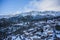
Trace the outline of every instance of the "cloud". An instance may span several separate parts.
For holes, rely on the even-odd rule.
[[[34,0],[30,1],[26,6],[25,5],[21,12],[25,12],[34,11],[50,11],[48,10],[53,11],[60,11],[60,0]]]
[[[41,3],[40,8],[43,10],[51,10],[56,11],[60,11],[60,5],[58,1],[60,0],[45,0]]]

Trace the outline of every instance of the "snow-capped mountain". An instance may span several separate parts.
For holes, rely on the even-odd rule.
[[[19,23],[17,22],[22,21],[29,21],[36,20],[40,20],[51,19],[60,17],[60,12],[58,11],[59,12],[53,11],[43,11],[45,12],[37,11],[30,11],[32,12],[27,12],[14,15],[0,15],[0,19],[5,18],[6,18],[10,21]]]
[[[43,16],[60,16],[60,11],[42,11],[44,12],[38,11],[30,11],[32,12],[27,12],[14,15],[0,15],[0,18],[5,18],[14,17],[18,17],[30,15],[34,16],[38,15]]]
[[[32,11],[30,12],[24,12],[26,13],[17,14],[17,17],[16,14],[13,18],[17,19],[15,18],[19,19],[17,18],[21,19],[19,18],[29,18],[28,16],[31,16],[29,17],[33,19],[44,19],[45,18],[50,19],[55,17],[59,17],[60,16],[60,12],[52,11],[43,11],[45,12],[37,11]]]
[[[9,18],[15,16],[13,15],[0,15],[0,19],[3,18]]]

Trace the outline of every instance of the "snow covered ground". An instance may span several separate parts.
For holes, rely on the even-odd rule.
[[[52,27],[51,29],[50,25],[46,24],[48,25],[43,26],[42,30],[44,31],[42,32],[41,33],[41,28],[37,27],[38,26],[29,28],[27,30],[23,30],[23,34],[22,35],[18,34],[20,35],[17,34],[17,36],[15,35],[16,36],[12,35],[11,37],[11,40],[53,40],[54,38],[53,37],[54,33]],[[10,28],[10,29],[9,31],[8,29],[8,34],[11,29],[13,28],[13,32],[17,30],[18,29],[20,29],[20,27],[14,27]],[[60,34],[56,34],[58,35],[56,36],[60,38]],[[38,24],[38,23],[37,22],[37,24]]]
[[[18,23],[11,26],[9,26],[7,28],[1,28],[0,32],[1,31],[7,34],[6,35],[8,35],[7,37],[3,38],[4,36],[2,38],[3,40],[54,40],[56,38],[54,37],[55,35],[59,38],[60,38],[60,31],[57,31],[56,30],[54,31],[54,27],[55,27],[55,25],[59,24],[56,20],[56,23],[55,23],[55,20],[47,20],[47,21],[32,22],[33,24],[30,24],[30,22],[28,22],[28,25],[26,21],[25,23],[23,22],[23,23]],[[55,34],[55,32],[57,33]],[[58,23],[56,24],[56,23]],[[59,21],[60,22],[60,21]],[[9,35],[8,35],[9,34]]]

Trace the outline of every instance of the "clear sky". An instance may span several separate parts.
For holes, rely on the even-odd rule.
[[[0,16],[2,14],[6,15],[4,14],[17,14],[23,12],[36,11],[50,11],[51,10],[56,11],[60,11],[60,0],[0,0]]]
[[[22,8],[32,0],[0,0],[0,14],[8,14],[16,12],[18,9],[19,11],[21,7]]]

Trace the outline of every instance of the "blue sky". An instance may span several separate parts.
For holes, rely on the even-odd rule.
[[[5,14],[14,13],[16,11],[21,9],[19,8],[22,8],[32,0],[0,0],[0,14]]]
[[[36,11],[50,11],[51,10],[56,11],[60,11],[60,0],[0,0],[0,15],[3,14],[1,15],[10,14],[17,14],[23,12]]]

